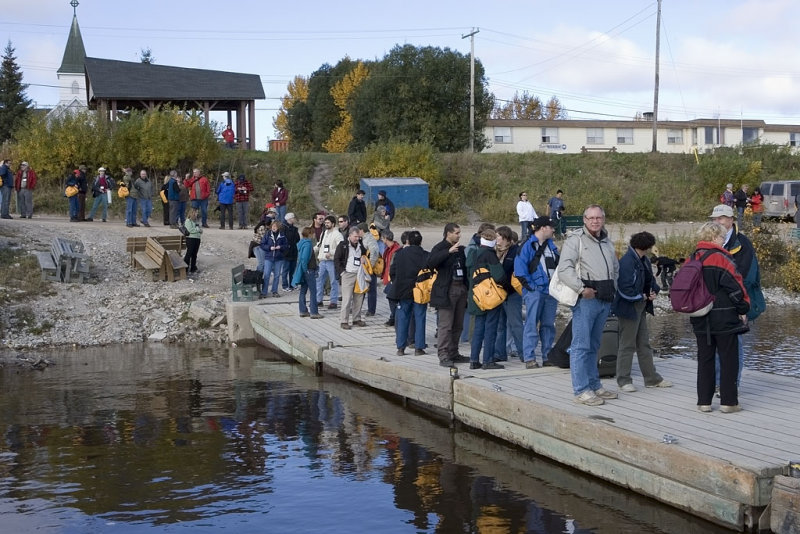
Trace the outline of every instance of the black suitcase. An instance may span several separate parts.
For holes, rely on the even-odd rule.
[[[600,346],[598,350],[598,368],[600,377],[611,377],[615,376],[618,344],[618,320],[616,316],[609,316],[604,327],[603,333]],[[548,354],[548,360],[556,366],[560,368],[569,368],[570,364],[568,351],[572,341],[572,321],[571,319]]]

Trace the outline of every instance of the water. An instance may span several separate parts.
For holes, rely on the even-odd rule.
[[[704,533],[727,532],[688,515],[502,443],[419,415],[370,390],[333,378],[313,376],[307,368],[283,361],[263,348],[213,348],[202,346],[125,345],[120,347],[84,349],[55,356],[59,365],[40,371],[0,368],[0,531],[50,533],[253,532],[507,533]]]

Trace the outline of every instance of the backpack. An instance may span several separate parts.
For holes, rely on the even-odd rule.
[[[691,317],[699,317],[704,316],[712,309],[715,297],[710,292],[703,279],[703,261],[717,250],[709,250],[699,258],[696,257],[697,251],[694,252],[677,273],[670,288],[670,300],[674,311],[687,314]]]
[[[432,288],[437,276],[437,271],[426,268],[422,268],[418,273],[415,284],[412,290],[414,302],[418,304],[426,304],[430,302]]]
[[[382,276],[385,268],[385,263],[383,257],[379,256],[376,260],[372,266],[372,270],[374,275],[378,276]]]
[[[486,311],[494,309],[501,305],[507,298],[507,292],[503,287],[496,283],[492,277],[488,268],[484,267],[479,267],[474,270],[472,278],[473,282],[473,299],[478,308],[483,311]]]
[[[125,185],[121,185],[118,189],[118,196],[121,198],[125,198],[129,196],[129,190]]]

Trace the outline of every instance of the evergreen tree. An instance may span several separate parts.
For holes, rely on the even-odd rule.
[[[11,138],[17,128],[21,125],[31,106],[31,101],[25,94],[28,85],[22,83],[22,75],[14,55],[15,50],[9,40],[4,52],[0,69],[0,142]]]

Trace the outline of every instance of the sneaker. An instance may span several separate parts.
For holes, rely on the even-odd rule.
[[[668,388],[673,386],[672,382],[665,380],[662,379],[659,383],[651,385],[646,385],[647,388]]]
[[[443,360],[439,360],[439,365],[442,367],[449,367],[447,368],[455,367],[455,363],[451,360],[447,359]]]
[[[300,312],[299,317],[303,318],[308,317],[310,317],[310,314],[306,312],[307,313],[301,313]]]
[[[470,362],[470,361],[469,357],[460,354],[456,354],[456,355],[450,358],[450,360],[456,363],[466,363]]]
[[[415,353],[414,351],[415,356],[418,356],[428,354],[422,349],[415,349]]]
[[[91,222],[93,222],[93,218],[91,217],[87,218],[85,218],[84,221]]]
[[[480,369],[482,368],[482,364],[481,366],[480,362],[472,362],[471,360],[470,364],[470,368],[471,370]]]
[[[323,316],[317,313],[318,314],[311,314],[310,317],[312,319],[322,319],[323,317]]]
[[[351,329],[351,326],[347,323],[341,323],[341,328],[345,330],[347,330]]]
[[[369,311],[365,313],[365,316],[370,317],[371,317],[375,315],[375,312],[369,312]]]
[[[636,392],[637,388],[631,383],[626,383],[620,387],[620,390],[624,392],[631,393]],[[654,387],[656,386],[651,386]]]
[[[602,399],[617,399],[619,395],[615,392],[611,392],[602,387],[597,390],[595,390],[594,394]]]
[[[353,324],[355,326],[362,327],[366,327],[367,325],[367,323],[362,320],[358,320],[360,321],[354,321]]]
[[[719,410],[723,413],[733,413],[738,412],[742,410],[741,406],[737,404],[738,405],[721,405]]]
[[[279,293],[277,292],[273,292],[272,295],[274,297],[280,297]]]
[[[329,304],[328,309],[333,310],[333,309],[337,309],[338,305],[334,303],[330,303],[332,304]]]
[[[385,325],[383,326],[390,327],[394,327],[395,323],[393,322],[395,321],[389,320],[383,324]]]
[[[405,355],[405,351],[404,348],[398,348],[396,352],[397,357],[398,356],[402,356]]]
[[[551,362],[548,360],[544,360],[542,366],[543,367],[555,367],[555,364]]]
[[[207,229],[210,228],[207,224],[203,224],[205,225],[202,225],[202,227]]]
[[[148,227],[148,228],[152,226],[149,223],[145,222],[143,224],[144,227]]]
[[[594,391],[587,390],[579,395],[575,396],[574,401],[579,404],[590,406],[598,406],[604,404],[604,400],[596,395]]]
[[[491,370],[504,369],[504,366],[500,364],[494,362],[491,362],[483,364],[482,369],[487,370]]]
[[[535,369],[539,368],[539,367],[538,363],[534,360],[529,360],[531,361],[525,362],[525,365],[526,369]]]
[[[712,411],[712,406],[710,405],[699,405],[698,404],[697,409],[701,412],[707,413]]]

